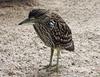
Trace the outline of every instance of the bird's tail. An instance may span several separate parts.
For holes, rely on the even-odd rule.
[[[73,40],[71,41],[69,46],[65,47],[66,50],[74,52],[75,49]]]

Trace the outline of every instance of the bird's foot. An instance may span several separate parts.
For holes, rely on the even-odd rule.
[[[51,74],[56,72],[57,74],[59,71],[57,66],[56,66],[52,68],[47,70],[47,72],[49,72]]]
[[[56,67],[56,63],[55,65],[49,65],[51,64],[47,65],[40,69],[38,70],[42,70],[46,69],[46,71],[48,71],[55,67]]]

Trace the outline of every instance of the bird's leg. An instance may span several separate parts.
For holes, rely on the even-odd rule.
[[[51,48],[51,52],[50,61],[49,66],[52,66],[52,61],[54,50],[54,48]]]
[[[57,50],[57,63],[55,65],[52,65],[52,58],[53,58],[53,54],[54,54],[54,48],[51,48],[51,56],[50,56],[50,62],[49,62],[49,65],[44,66],[44,68],[42,68],[42,69],[47,69],[47,71],[52,71],[53,72],[54,71],[54,72],[58,72],[58,65],[59,65],[59,56],[60,56],[60,50],[59,49],[56,49]],[[51,68],[54,67],[54,69]],[[41,70],[41,69],[40,70]]]
[[[57,60],[56,71],[58,72],[59,61],[60,51],[61,50],[57,49]]]
[[[48,68],[52,66],[52,61],[54,50],[54,48],[51,48],[51,52],[49,65],[48,65],[44,67]]]
[[[59,49],[55,49],[57,50],[57,63],[54,65],[50,67],[52,67],[57,66],[53,69],[50,70],[53,72],[57,72],[58,73],[59,62],[60,50]]]
[[[54,52],[54,48],[51,48],[51,52],[49,65],[44,66],[43,70],[44,69],[48,69],[46,68],[52,67],[52,60]]]

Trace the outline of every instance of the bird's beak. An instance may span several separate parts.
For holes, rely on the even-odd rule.
[[[18,25],[22,25],[23,24],[31,22],[30,21],[30,19],[25,19],[25,20],[19,23]]]

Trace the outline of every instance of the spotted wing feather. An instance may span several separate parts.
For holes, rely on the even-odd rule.
[[[51,16],[50,20],[52,20],[56,23],[54,23],[54,27],[52,29],[51,27],[51,32],[50,33],[52,34],[50,34],[54,43],[56,47],[60,47],[70,51],[74,51],[74,43],[72,39],[72,35],[71,30],[68,26],[60,16],[54,13],[52,13]]]

